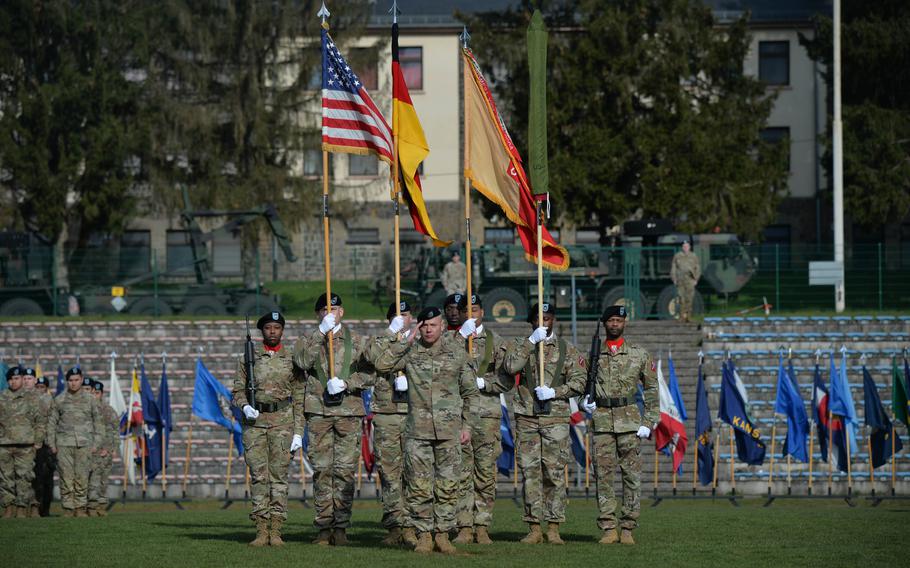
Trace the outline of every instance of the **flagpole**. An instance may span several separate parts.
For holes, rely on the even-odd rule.
[[[891,494],[893,497],[895,493],[895,468],[896,454],[895,433],[894,422],[892,422],[891,433],[891,443],[892,447],[891,464],[891,480],[890,484]],[[870,460],[871,462],[871,455]]]
[[[786,457],[787,461],[787,493],[789,496],[792,492],[792,467],[791,454],[787,453]],[[795,376],[790,376],[790,371],[792,368],[792,346],[788,348],[788,371],[787,369],[788,379],[792,380],[797,389],[797,395],[799,392]],[[790,426],[788,422],[788,436]],[[800,403],[802,406],[801,398],[800,396]]]
[[[810,422],[809,441],[809,451],[808,456],[809,460],[808,467],[809,465],[808,476],[808,495],[812,495],[813,473],[814,451],[814,437],[813,430],[814,426],[814,422]],[[814,399],[814,382],[813,380],[813,401]]]
[[[694,446],[693,461],[693,473],[692,494],[696,495],[698,474],[699,469],[698,462],[698,450],[700,441],[697,435],[697,431],[698,427],[696,418],[695,432],[694,430],[693,434],[693,438],[695,442]]]
[[[712,497],[716,492],[718,483],[719,455],[719,446],[721,442],[720,435],[715,437],[714,443],[713,470],[713,476]],[[720,432],[719,427],[719,422],[717,422],[718,432]]]
[[[400,215],[401,195],[399,153],[399,114],[396,110],[396,106],[393,95],[392,108],[392,121],[393,153],[390,165],[390,171],[392,178],[394,223],[394,259],[396,316],[401,316],[400,304],[401,300],[400,241]],[[397,28],[398,16],[397,3],[393,3],[392,11],[393,21],[393,51],[397,51]],[[393,66],[395,57],[398,53],[393,53]]]
[[[768,496],[770,496],[772,492],[773,474],[774,466],[775,444],[776,429],[777,413],[774,413],[773,417],[771,439],[771,453],[769,469],[769,475],[767,491]]]
[[[122,499],[125,503],[129,480],[128,471],[128,461],[133,459],[132,454],[133,437],[131,436],[132,432],[132,409],[131,400],[127,408],[127,417],[125,445],[127,450],[122,454],[124,468],[123,477],[123,482]],[[130,391],[132,394],[132,381],[131,383]]]
[[[323,226],[324,250],[324,264],[326,296],[327,313],[332,313],[331,272],[330,250],[329,205],[329,183],[328,152],[323,150],[322,160],[323,174],[323,190],[322,194],[323,200],[322,216]],[[328,374],[330,380],[335,374],[333,344],[334,328],[327,333],[328,347]]]
[[[830,398],[829,400],[828,425],[828,463],[829,467],[828,484],[828,495],[832,495],[833,473],[833,463],[835,458],[833,449],[833,414],[830,409]]]
[[[305,503],[306,497],[306,471],[303,450],[301,449],[299,453],[299,458],[301,473],[302,499]]]
[[[167,494],[167,467],[166,463],[167,461],[166,457],[167,451],[167,427],[162,424],[162,442],[163,446],[162,457],[162,475],[161,479],[162,491],[162,498],[166,498]]]
[[[250,495],[250,472],[249,467],[244,467],[245,475],[245,488],[244,499],[248,499]]]
[[[141,437],[137,436],[137,446],[140,450],[141,475],[142,485],[142,499],[146,499],[147,489],[147,483],[146,460],[145,456],[147,447],[144,433]]]
[[[591,463],[590,454],[589,433],[586,429],[584,440],[585,458],[585,485],[586,497],[589,492],[590,482],[590,465]]]
[[[471,235],[470,200],[471,183],[468,174],[471,166],[470,159],[470,114],[468,110],[468,81],[473,79],[469,78],[467,66],[462,58],[463,71],[464,139],[463,157],[464,181],[464,207],[466,238],[465,243],[466,282],[467,312],[467,318],[473,317],[472,288],[472,274],[473,270],[472,263]],[[462,41],[462,47],[466,50],[470,36],[465,26],[460,37]],[[473,334],[467,338],[467,351],[469,355],[473,356]]]
[[[184,470],[182,484],[182,498],[186,498],[187,487],[191,456],[191,452],[193,428],[193,416],[191,412],[187,439],[186,444]]]
[[[871,433],[871,427],[870,430],[870,434],[867,440],[867,445],[869,457],[868,462],[869,466],[869,470],[871,491],[871,495],[874,496],[875,495],[874,474],[874,470],[872,454]]]
[[[654,450],[654,456],[653,489],[653,494],[656,498],[658,491],[658,471],[659,467],[658,454],[658,449],[655,443]]]
[[[730,479],[732,494],[735,495],[735,480],[734,467],[735,463],[734,458],[734,429],[731,425],[730,430],[730,437],[729,441],[730,455]]]
[[[228,433],[229,440],[228,453],[228,459],[225,480],[225,485],[224,500],[229,502],[229,490],[231,482],[231,472],[233,456],[233,430],[229,428]]]

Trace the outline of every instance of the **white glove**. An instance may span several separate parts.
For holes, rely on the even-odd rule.
[[[640,426],[639,430],[638,428],[637,436],[642,439],[646,439],[650,437],[651,433],[651,429],[646,426]]]
[[[529,337],[528,339],[531,343],[535,345],[544,340],[548,335],[548,331],[546,327],[537,327],[534,331]]]
[[[334,395],[333,396],[346,390],[346,386],[345,382],[340,379],[336,377],[334,377],[327,382],[327,389],[330,395]]]
[[[251,405],[245,405],[242,407],[242,411],[245,417],[250,420],[254,420],[258,418],[260,414],[259,411],[255,410]]]
[[[481,377],[475,377],[476,384],[478,389],[482,391],[484,390],[485,386],[485,380]]]
[[[593,414],[597,407],[596,402],[585,396],[582,402],[582,407],[588,414]]]
[[[403,329],[404,325],[404,318],[401,316],[395,316],[391,321],[388,327],[388,331],[392,334],[397,334]]]
[[[294,434],[289,452],[292,454],[298,450],[302,448],[303,441],[302,440],[302,436]]]
[[[470,336],[474,335],[476,331],[476,318],[468,318],[462,325],[459,332],[462,337],[466,339]]]
[[[326,314],[319,325],[319,330],[321,334],[326,335],[335,328],[336,324],[336,319],[335,314],[330,312]]]
[[[407,378],[403,375],[398,375],[394,380],[394,387],[395,391],[402,392],[408,390],[408,385]]]
[[[543,401],[553,399],[555,398],[555,391],[553,388],[544,385],[535,387],[535,393],[538,400]]]

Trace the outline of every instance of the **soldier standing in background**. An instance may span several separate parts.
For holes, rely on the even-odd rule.
[[[88,515],[100,517],[107,516],[107,507],[108,501],[107,490],[113,464],[113,457],[119,437],[120,419],[113,407],[103,401],[104,387],[100,381],[93,381],[92,388],[92,395],[98,403],[101,410],[104,427],[97,450],[92,453],[92,465],[89,483],[88,500]]]
[[[453,335],[453,341],[467,349],[468,337],[472,338],[472,348],[471,357],[477,370],[476,383],[481,395],[471,399],[465,414],[467,427],[471,435],[470,441],[462,446],[462,473],[460,483],[457,519],[458,534],[453,542],[463,543],[492,544],[488,530],[491,523],[496,491],[496,460],[501,450],[501,436],[500,425],[502,412],[499,394],[483,390],[487,381],[493,382],[497,380],[506,351],[507,344],[501,336],[486,327],[483,322],[484,313],[482,299],[474,293],[471,297],[472,313],[467,314],[467,301],[462,300],[460,308],[464,322],[459,331]]]
[[[104,424],[100,406],[92,395],[83,390],[83,384],[91,385],[78,366],[67,370],[66,379],[67,390],[55,398],[50,410],[47,428],[47,442],[58,461],[61,500],[65,517],[88,517],[87,509],[88,484],[91,465],[91,454],[101,445],[104,434]]]
[[[243,427],[244,457],[250,472],[250,491],[252,507],[250,518],[256,525],[257,533],[250,546],[282,546],[281,529],[287,517],[288,473],[292,454],[302,447],[302,437],[304,429],[303,410],[303,382],[301,373],[294,367],[291,353],[281,343],[286,319],[278,312],[273,310],[257,320],[257,327],[262,333],[262,342],[255,346],[254,367],[255,408],[250,402],[247,369],[242,356],[239,360],[232,391],[233,403],[244,414]]]
[[[314,309],[320,322],[317,331],[299,341],[295,349],[294,362],[306,375],[306,390],[305,409],[310,438],[309,453],[314,471],[313,478],[315,515],[314,524],[319,531],[314,544],[342,546],[348,544],[346,530],[350,524],[356,469],[360,454],[362,423],[365,411],[361,395],[363,390],[373,385],[375,380],[374,371],[367,356],[369,337],[357,335],[347,326],[341,324],[344,313],[341,297],[333,293],[329,303],[324,293],[317,299]],[[328,332],[333,332],[333,369],[328,369]]]
[[[36,404],[37,411],[42,424],[46,427],[49,409],[49,402],[36,388],[38,380],[35,369],[26,366],[23,378],[23,389],[27,395],[33,398]],[[39,502],[37,496],[37,490],[38,474],[37,470],[38,464],[39,454],[45,446],[43,439],[40,447],[36,449],[35,458],[35,476],[32,481],[31,491],[29,497],[29,511],[28,516],[35,518],[40,517]]]
[[[695,288],[701,275],[701,271],[699,259],[690,249],[689,241],[683,241],[682,250],[674,255],[671,266],[670,276],[677,289],[678,295],[678,311],[680,319],[686,322],[690,321],[692,314],[692,307]]]
[[[0,393],[0,504],[4,506],[3,518],[15,517],[27,518],[33,495],[32,483],[34,476],[35,452],[42,445],[45,434],[45,425],[41,418],[37,398],[24,389],[25,368],[18,365],[7,370],[6,377],[8,388]]]
[[[540,523],[545,520],[548,524],[546,540],[552,544],[565,544],[559,533],[559,525],[565,521],[565,508],[566,494],[565,470],[570,454],[569,419],[571,412],[568,400],[583,393],[586,380],[586,362],[574,345],[555,335],[555,306],[550,303],[543,303],[543,325],[537,324],[538,306],[534,305],[529,314],[529,322],[536,328],[527,339],[517,339],[509,346],[503,362],[504,378],[485,385],[485,391],[506,392],[516,387],[513,403],[516,417],[516,447],[518,464],[523,476],[524,520],[529,526],[529,533],[522,539],[521,543],[534,544],[545,542]],[[544,386],[539,385],[539,349],[537,345],[544,341]],[[543,403],[550,401],[549,414],[538,413],[535,408],[535,398]],[[510,379],[520,373],[517,382]]]
[[[641,477],[640,441],[649,438],[659,419],[658,386],[655,363],[647,351],[622,338],[625,326],[626,310],[624,306],[611,306],[606,309],[602,317],[606,338],[599,361],[594,401],[584,398],[582,406],[593,418],[593,451],[599,512],[598,525],[604,532],[600,544],[611,544],[618,541],[624,544],[634,544],[632,532],[637,527],[640,510]],[[616,501],[613,486],[613,472],[618,464],[622,474],[623,500],[620,520],[621,536],[617,534]],[[639,384],[644,388],[644,417],[640,413],[635,398]]]
[[[49,516],[50,505],[53,499],[54,473],[56,469],[56,459],[46,442],[36,451],[35,466],[35,477],[33,485],[38,508],[38,515],[42,517]],[[41,418],[42,423],[46,426],[51,406],[53,402],[53,395],[47,390],[52,381],[51,377],[45,376],[37,379],[35,389],[38,394],[43,414]]]
[[[446,555],[457,551],[449,540],[448,532],[454,529],[458,496],[457,491],[461,465],[461,445],[470,441],[470,432],[465,428],[463,413],[478,394],[475,382],[476,372],[464,349],[442,338],[443,326],[442,314],[438,307],[427,307],[418,316],[419,340],[412,342],[396,334],[382,337],[374,343],[376,369],[383,374],[403,371],[408,391],[409,401],[405,438],[405,496],[410,520],[418,534],[415,552],[429,554],[435,548]]]
[[[459,330],[464,321],[462,317],[461,306],[465,299],[465,295],[459,292],[451,294],[446,298],[443,305],[443,309],[446,322],[446,335],[450,336]]]
[[[441,277],[441,283],[448,294],[452,294],[466,291],[466,274],[467,276],[466,266],[461,260],[459,251],[455,251],[452,255],[451,259],[444,267]]]

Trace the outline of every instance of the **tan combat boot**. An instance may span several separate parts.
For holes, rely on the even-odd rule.
[[[6,506],[3,513],[2,518],[13,518],[14,516],[15,511],[15,507],[11,505],[7,505],[9,506]]]
[[[630,545],[634,545],[635,543],[632,535],[632,531],[628,529],[622,529],[621,533],[620,542],[621,544]]]
[[[481,545],[485,545],[494,544],[490,537],[486,526],[477,526],[474,530],[476,543]]]
[[[268,531],[268,541],[271,546],[283,546],[284,542],[281,537],[281,530],[284,520],[280,518],[273,518],[271,520],[271,525]]]
[[[519,542],[526,544],[539,544],[543,542],[543,535],[539,523],[529,523],[529,533]]]
[[[397,546],[400,544],[402,537],[402,531],[400,527],[393,527],[389,529],[387,536],[381,541],[381,545],[388,546]]]
[[[28,507],[21,506],[17,506],[19,507],[16,507],[16,518],[27,518],[28,516]]]
[[[561,538],[559,532],[559,523],[551,522],[548,524],[548,528],[546,538],[550,544],[561,545],[565,544]]]
[[[346,530],[343,528],[335,528],[332,535],[332,544],[335,546],[345,546],[349,544],[349,541],[346,536]]]
[[[431,554],[433,551],[433,540],[432,536],[430,532],[422,532],[418,537],[417,543],[414,549],[415,552],[422,554]]]
[[[71,509],[64,509],[63,513],[63,517],[67,517],[71,518],[76,516],[75,510]]]
[[[615,528],[611,528],[604,531],[602,538],[599,541],[600,544],[614,544],[619,542],[619,536]]]
[[[95,510],[95,512],[96,516],[100,517],[104,517],[108,516],[108,512],[104,506],[102,506]]]
[[[418,540],[415,529],[412,527],[405,527],[401,533],[401,543],[405,546],[409,548],[413,549],[418,545]]]
[[[473,529],[470,527],[463,527],[459,529],[459,530],[457,535],[454,540],[455,543],[460,544],[468,544],[473,543],[474,537]]]
[[[39,509],[37,505],[32,505],[30,508],[29,513],[29,517],[32,518],[39,518],[40,514]]]
[[[457,549],[452,544],[449,539],[448,533],[443,531],[435,534],[435,549],[441,553],[446,554],[453,554],[457,553]]]
[[[332,533],[331,529],[321,529],[318,534],[316,538],[312,542],[313,544],[322,545],[326,546],[331,544]]]
[[[249,543],[249,546],[256,547],[263,547],[269,545],[269,521],[267,518],[257,517],[255,521],[257,531],[255,539]]]

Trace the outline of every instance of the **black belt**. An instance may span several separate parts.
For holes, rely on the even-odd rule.
[[[636,403],[635,402],[634,398],[624,397],[601,398],[600,397],[596,398],[596,407],[603,408],[615,408],[629,406]]]
[[[286,399],[273,403],[261,403],[257,402],[255,405],[255,409],[260,412],[267,413],[273,413],[288,407],[291,403],[291,399]]]

